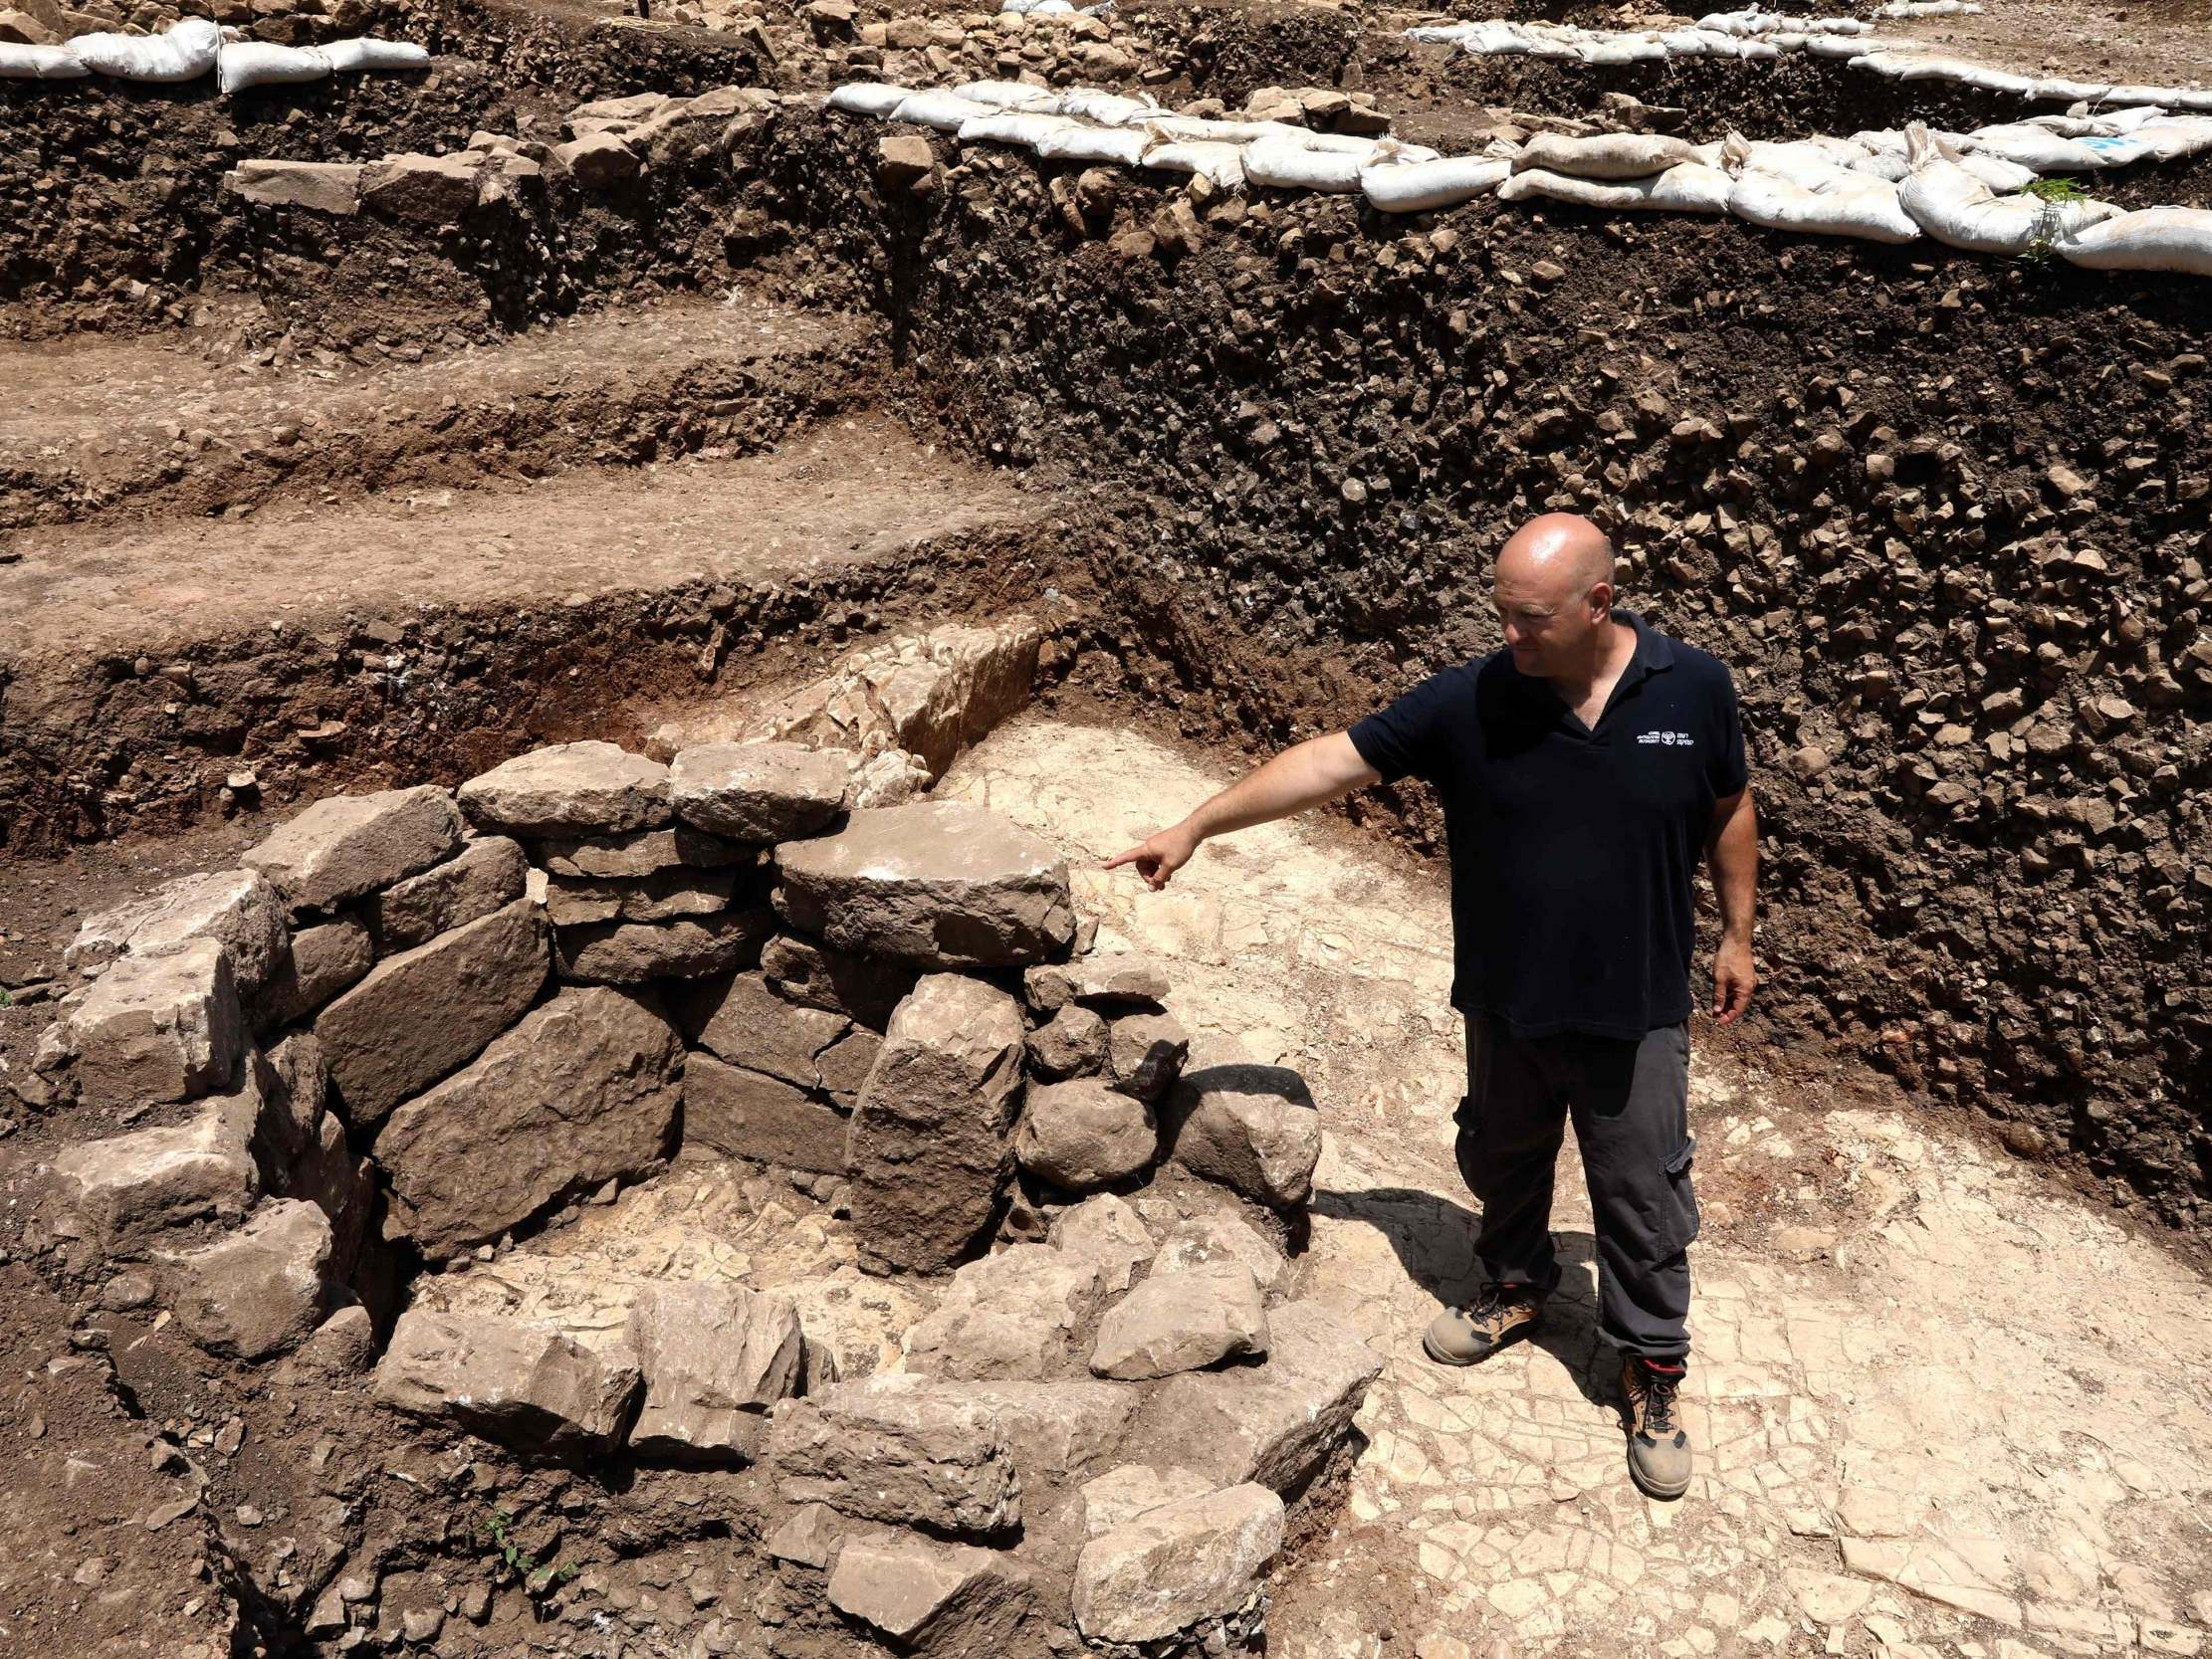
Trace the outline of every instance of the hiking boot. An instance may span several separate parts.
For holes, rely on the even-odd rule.
[[[1527,1287],[1489,1284],[1469,1303],[1444,1309],[1427,1328],[1422,1345],[1430,1358],[1444,1364],[1467,1365],[1486,1359],[1509,1344],[1532,1336],[1544,1305],[1544,1295]]]
[[[1632,1479],[1650,1497],[1666,1500],[1679,1499],[1690,1483],[1693,1457],[1690,1441],[1679,1420],[1677,1393],[1682,1377],[1681,1368],[1660,1369],[1636,1354],[1623,1356],[1622,1387],[1628,1409],[1628,1451]]]

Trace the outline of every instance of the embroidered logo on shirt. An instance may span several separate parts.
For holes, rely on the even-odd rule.
[[[1666,746],[1693,746],[1693,738],[1689,732],[1668,730],[1655,730],[1638,734],[1637,741],[1643,744],[1659,744]]]

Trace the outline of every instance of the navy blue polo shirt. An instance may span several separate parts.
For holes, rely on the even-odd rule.
[[[1444,669],[1348,728],[1352,744],[1387,783],[1411,774],[1433,784],[1441,799],[1449,850],[1454,950],[1453,1007],[1492,1014],[1527,1037],[1566,1031],[1635,1039],[1690,1016],[1689,970],[1694,937],[1692,878],[1711,831],[1715,802],[1745,787],[1747,767],[1736,695],[1728,669],[1716,659],[1653,629],[1630,610],[1612,612],[1636,631],[1635,652],[1594,727],[1587,727],[1547,681],[1518,672],[1507,649]]]

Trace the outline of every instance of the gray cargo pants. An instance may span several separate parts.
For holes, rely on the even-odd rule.
[[[1491,1281],[1552,1291],[1561,1277],[1549,1228],[1556,1159],[1571,1116],[1583,1161],[1594,1215],[1599,1268],[1601,1334],[1623,1351],[1677,1365],[1686,1358],[1690,1279],[1685,1250],[1700,1230],[1690,1168],[1693,1144],[1686,1123],[1687,1023],[1652,1030],[1640,1042],[1570,1033],[1534,1038],[1517,1037],[1493,1016],[1471,1011],[1467,1017],[1468,1090],[1455,1114],[1457,1166],[1482,1207],[1476,1253]]]

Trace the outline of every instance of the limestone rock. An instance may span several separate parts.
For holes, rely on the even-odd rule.
[[[1249,1269],[1236,1261],[1168,1272],[1155,1271],[1110,1311],[1100,1323],[1089,1364],[1094,1374],[1128,1381],[1154,1378],[1213,1365],[1226,1358],[1265,1353],[1269,1327],[1260,1288]]]
[[[768,1408],[796,1392],[801,1378],[802,1339],[798,1315],[789,1300],[729,1284],[691,1283],[651,1286],[634,1303],[627,1332],[644,1379],[644,1401],[629,1440],[636,1452],[691,1461],[750,1462],[757,1456],[766,1434]]]
[[[822,1084],[843,1111],[850,1113],[856,1105],[858,1094],[881,1051],[882,1039],[877,1033],[860,1026],[855,1026],[816,1056]]]
[[[325,798],[283,825],[243,857],[242,863],[265,876],[294,912],[324,911],[389,886],[448,858],[460,845],[464,824],[449,792],[425,784],[414,788]]]
[[[1320,1117],[1303,1078],[1291,1069],[1250,1063],[1226,1048],[1205,1050],[1203,1060],[1182,1072],[1162,1115],[1171,1160],[1194,1173],[1221,1183],[1250,1198],[1278,1209],[1304,1205],[1311,1195],[1311,1178],[1321,1152]]]
[[[546,900],[548,916],[555,926],[564,927],[621,921],[644,922],[712,915],[728,908],[740,874],[736,869],[696,870],[677,868],[636,879],[550,877]]]
[[[1298,1489],[1350,1433],[1353,1417],[1381,1365],[1352,1327],[1311,1302],[1293,1302],[1269,1314],[1268,1360],[1263,1364],[1179,1373],[1159,1385],[1149,1396],[1127,1450],[1149,1462],[1183,1465],[1210,1476],[1220,1486],[1253,1480],[1283,1493]]]
[[[408,1238],[428,1257],[438,1260],[500,1235],[564,1194],[586,1190],[617,1176],[635,1174],[662,1153],[676,1116],[684,1051],[674,1030],[658,1012],[631,996],[601,986],[565,989],[493,1042],[467,1067],[392,1112],[376,1140],[374,1152],[391,1185],[386,1236]]]
[[[246,1039],[228,948],[214,938],[194,938],[179,943],[137,950],[113,963],[64,1019],[66,1047],[75,1055],[82,1100],[95,1108],[188,1100],[229,1082]]]
[[[764,946],[760,964],[767,978],[781,994],[792,1001],[840,1013],[879,1033],[884,1029],[897,1005],[911,992],[922,971],[914,965],[889,958],[830,948],[798,935],[779,933]]]
[[[1034,965],[1024,972],[1024,998],[1040,1012],[1053,1012],[1072,1002],[1119,1010],[1144,1006],[1157,1006],[1169,989],[1165,973],[1152,958],[1133,952],[1097,951],[1064,962]]]
[[[1015,1156],[1025,1172],[1070,1192],[1086,1192],[1118,1182],[1148,1167],[1158,1152],[1158,1133],[1150,1110],[1143,1101],[1116,1090],[1100,1079],[1087,1079],[1030,1087],[1014,1141]]]
[[[1243,1218],[1224,1208],[1184,1219],[1167,1230],[1153,1263],[1155,1273],[1179,1273],[1203,1266],[1236,1262],[1249,1270],[1263,1293],[1278,1289],[1288,1276],[1289,1264],[1281,1249]]]
[[[258,1361],[288,1350],[308,1339],[325,1317],[331,1294],[332,1227],[322,1208],[310,1202],[277,1198],[260,1206],[242,1228],[198,1250],[168,1258],[174,1318],[180,1330],[204,1349],[229,1357]]]
[[[985,808],[961,801],[922,800],[899,806],[855,811],[836,834],[778,844],[774,857],[782,880],[775,896],[776,909],[793,925],[840,948],[876,951],[939,967],[1010,964],[1036,960],[1064,950],[1073,939],[1074,920],[1066,862],[1047,842]]]
[[[621,1346],[595,1353],[553,1329],[499,1316],[455,1317],[412,1308],[400,1317],[374,1378],[373,1397],[384,1405],[419,1418],[448,1419],[464,1429],[523,1451],[575,1459],[602,1456],[617,1448],[642,1385],[633,1355]]]
[[[361,163],[316,162],[275,159],[242,159],[237,167],[223,176],[224,189],[250,203],[275,206],[294,206],[340,216],[351,216],[358,212]]]
[[[610,132],[596,131],[553,147],[549,156],[556,170],[569,174],[584,190],[605,191],[636,178],[642,170],[640,157],[630,146]]]
[[[240,995],[248,998],[270,979],[284,950],[287,938],[285,907],[276,892],[257,871],[237,870],[185,876],[166,883],[149,895],[99,914],[84,922],[64,955],[65,966],[81,972],[98,968],[119,956],[138,950],[152,950],[206,936],[225,945]]]
[[[683,1143],[787,1168],[824,1173],[842,1173],[846,1167],[849,1122],[834,1106],[781,1079],[722,1062],[706,1053],[695,1052],[686,1060]]]
[[[1105,1296],[1103,1273],[1099,1263],[1040,1244],[1024,1243],[960,1267],[938,1308],[906,1336],[907,1368],[914,1373],[960,1378],[1041,1379],[1078,1372],[1078,1344],[1088,1333]]]
[[[818,1057],[852,1027],[844,1015],[787,1001],[771,989],[764,973],[749,970],[725,980],[703,982],[685,1009],[683,1023],[690,1039],[729,1063],[766,1073],[806,1089],[822,1088],[824,1081]]]
[[[397,1105],[474,1058],[533,1003],[547,976],[546,928],[538,909],[523,900],[381,962],[360,983],[324,1008],[315,1025],[332,1081],[356,1131],[378,1124]]]
[[[1084,1484],[1081,1489],[1082,1521],[1085,1538],[1094,1538],[1166,1505],[1215,1490],[1215,1483],[1205,1476],[1186,1469],[1126,1463]]]
[[[350,1283],[367,1234],[376,1193],[374,1164],[352,1151],[343,1125],[328,1106],[328,1079],[319,1041],[310,1032],[291,1035],[269,1052],[269,1068],[276,1078],[289,1142],[268,1172],[269,1194],[306,1201],[321,1208],[331,1224],[332,1246],[329,1276],[334,1284]]]
[[[1101,1072],[1106,1060],[1108,1031],[1105,1019],[1093,1010],[1071,1003],[1062,1006],[1050,1019],[1027,1035],[1027,1052],[1031,1073],[1048,1082]]]
[[[937,1543],[908,1533],[850,1539],[837,1551],[825,1590],[830,1605],[900,1643],[903,1650],[925,1649],[948,1653],[981,1654],[997,1650],[1020,1624],[1029,1590],[1027,1569],[1008,1554],[965,1545]]]
[[[1134,1643],[1161,1640],[1207,1620],[1237,1612],[1260,1585],[1260,1574],[1279,1552],[1283,1541],[1283,1505],[1277,1494],[1260,1485],[1242,1484],[1166,1504],[1089,1541],[1078,1558],[1072,1598],[1077,1628],[1091,1640]]]
[[[849,1145],[851,1223],[866,1267],[936,1272],[954,1266],[989,1234],[1011,1166],[1010,1132],[1018,1104],[1023,1033],[1019,1008],[1010,996],[980,980],[951,973],[925,975],[892,1016],[882,1048],[855,1107]]]
[[[349,916],[293,932],[286,951],[281,954],[270,981],[255,1002],[251,1013],[257,1030],[286,1025],[310,1015],[364,978],[374,964],[374,940],[364,925]]]
[[[1138,1211],[1121,1197],[1100,1193],[1064,1210],[1052,1221],[1047,1241],[1059,1251],[1097,1264],[1107,1294],[1118,1294],[1127,1289],[1139,1271],[1154,1259],[1159,1247]]]
[[[1022,1516],[1018,1483],[995,1412],[982,1401],[901,1388],[902,1378],[874,1378],[834,1385],[808,1398],[784,1402],[774,1413],[767,1459],[783,1498],[793,1504],[820,1502],[852,1517],[970,1537],[990,1537],[1017,1527]]]
[[[679,750],[670,764],[671,795],[678,818],[698,828],[742,842],[771,843],[814,835],[846,808],[851,779],[851,756],[836,750],[813,750],[789,743],[704,743]]]
[[[481,828],[523,836],[590,837],[657,828],[671,821],[667,767],[642,756],[629,754],[613,743],[593,740],[553,745],[526,752],[462,784],[457,793],[461,808]]]
[[[186,1125],[141,1130],[73,1145],[57,1154],[54,1167],[78,1230],[107,1258],[140,1253],[167,1236],[207,1220],[237,1220],[251,1207],[259,1190],[259,1175],[244,1133],[219,1107],[209,1106]]]
[[[527,863],[520,844],[506,837],[490,836],[467,842],[455,856],[374,896],[364,907],[365,921],[380,955],[426,944],[439,933],[481,919],[525,896]]]
[[[1189,1052],[1189,1036],[1179,1021],[1164,1013],[1130,1015],[1113,1021],[1108,1036],[1108,1071],[1117,1085],[1142,1101],[1158,1102],[1179,1076]]]
[[[966,1401],[982,1405],[994,1414],[1031,1516],[1041,1511],[1046,1496],[1083,1478],[1114,1454],[1143,1398],[1140,1389],[1092,1378],[1039,1380],[998,1378],[962,1380],[892,1374],[876,1380],[886,1390],[901,1389],[943,1401]]]
[[[680,822],[667,827],[611,836],[550,838],[539,843],[540,860],[551,875],[586,878],[636,878],[680,868],[705,870],[754,864],[760,856],[758,849],[734,845]]]
[[[756,965],[762,944],[774,930],[775,918],[764,909],[747,909],[653,923],[616,922],[557,929],[553,945],[560,977],[581,983],[639,984],[651,979],[700,977]]]
[[[332,1314],[298,1348],[291,1359],[295,1374],[305,1372],[332,1380],[349,1380],[370,1372],[378,1356],[373,1323],[366,1309],[355,1302]]]

